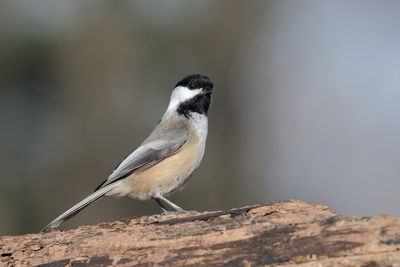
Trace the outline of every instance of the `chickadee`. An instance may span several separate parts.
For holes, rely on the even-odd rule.
[[[165,215],[168,211],[162,202],[167,204],[178,212],[186,212],[182,208],[165,198],[185,185],[194,170],[198,168],[204,154],[208,129],[208,119],[207,114],[211,101],[213,84],[208,77],[198,74],[193,74],[185,77],[177,83],[172,93],[168,107],[159,123],[144,142],[133,152],[125,158],[104,182],[90,195],[50,222],[42,231],[47,232],[57,227],[66,220],[74,216],[83,209],[103,196],[129,196],[142,200],[154,199],[161,208]]]

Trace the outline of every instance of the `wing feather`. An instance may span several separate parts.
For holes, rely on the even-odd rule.
[[[97,187],[95,191],[105,186],[115,182],[128,176],[136,170],[140,168],[147,168],[176,153],[187,141],[189,137],[189,130],[186,121],[174,121],[168,120],[159,124],[158,124],[149,137],[145,140],[141,146],[125,158],[110,175],[107,180]]]

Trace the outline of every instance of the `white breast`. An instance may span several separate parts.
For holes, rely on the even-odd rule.
[[[200,147],[199,153],[194,169],[195,169],[199,166],[202,159],[204,155],[208,130],[208,119],[206,115],[197,113],[192,113],[191,115],[195,132],[199,139],[199,143]]]

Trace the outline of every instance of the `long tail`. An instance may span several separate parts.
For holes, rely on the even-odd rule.
[[[83,209],[89,205],[97,200],[111,190],[115,185],[116,184],[111,184],[101,188],[90,195],[63,213],[48,224],[42,231],[43,232],[47,232],[53,229],[58,227],[60,225],[65,221],[69,219],[78,213]]]

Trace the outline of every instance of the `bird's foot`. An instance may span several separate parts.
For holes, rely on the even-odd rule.
[[[194,210],[181,210],[183,211],[179,211],[179,213],[195,213],[199,211]]]
[[[156,218],[159,219],[161,216],[166,215],[174,214],[185,213],[193,213],[198,211],[192,210],[183,210],[183,209],[179,211],[174,211],[162,210],[164,211],[160,214],[152,215]]]

